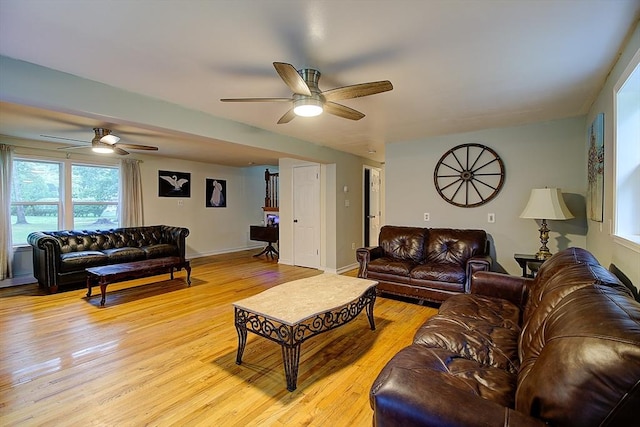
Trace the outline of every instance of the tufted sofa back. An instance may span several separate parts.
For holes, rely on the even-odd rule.
[[[464,229],[466,230],[454,229],[432,228],[429,232],[428,242],[425,248],[425,258],[427,262],[452,265],[464,266],[467,260],[472,257],[477,256],[486,255],[485,251],[487,244],[487,239],[486,232],[482,230]]]
[[[554,425],[590,425],[588,420],[606,420],[606,425],[621,425],[635,415],[632,402],[640,400],[640,308],[634,301],[628,288],[623,285],[588,252],[578,248],[570,248],[556,254],[542,265],[530,288],[523,318],[523,327],[519,344],[520,367],[516,399],[516,409],[536,417],[548,420]]]
[[[87,251],[91,250],[96,251],[126,247],[141,247],[170,242],[161,226],[149,226],[147,227],[141,227],[121,228],[105,230],[70,230],[47,232],[43,233],[57,239],[60,243],[61,252],[63,253]]]
[[[423,262],[423,258],[425,241],[428,230],[423,228],[399,226],[382,226],[379,236],[379,246],[381,246],[384,252],[384,256],[396,259],[402,259],[406,260],[410,259],[417,263]]]

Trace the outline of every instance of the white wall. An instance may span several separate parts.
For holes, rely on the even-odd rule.
[[[611,235],[614,215],[614,122],[613,116],[614,94],[613,89],[633,57],[640,49],[640,25],[638,25],[633,32],[623,50],[621,56],[608,77],[604,86],[590,110],[585,123],[584,134],[597,114],[602,112],[605,114],[604,133],[605,161],[604,192],[604,223],[589,221],[589,231],[587,237],[587,247],[598,259],[601,264],[607,267],[613,263],[628,276],[636,287],[640,287],[640,249],[635,245],[627,245],[616,239]],[[584,162],[586,163],[588,147],[588,143],[585,138],[584,147]]]
[[[249,225],[260,225],[263,220],[263,212],[261,208],[264,204],[265,190],[264,173],[265,167],[240,168],[146,156],[140,166],[143,183],[143,200],[145,225],[161,224],[186,227],[190,229],[190,234],[187,239],[187,257],[196,257],[245,249],[249,247],[260,247],[262,243],[249,241]],[[185,172],[191,173],[191,198],[158,197],[158,170]],[[226,180],[227,208],[206,208],[205,178]]]
[[[385,172],[386,178],[385,200],[387,224],[450,228],[473,228],[486,230],[492,241],[495,269],[519,275],[521,270],[513,258],[514,253],[535,253],[540,246],[537,221],[518,218],[526,204],[532,188],[560,187],[565,195],[565,201],[576,218],[568,221],[548,221],[551,231],[548,246],[552,252],[571,246],[586,247],[585,195],[586,191],[586,168],[584,153],[584,117],[499,129],[491,129],[468,133],[429,138],[403,143],[387,144]],[[440,156],[452,148],[463,143],[479,143],[494,149],[504,162],[506,173],[504,186],[496,198],[484,205],[473,208],[460,208],[445,202],[438,194],[434,186],[433,173]],[[495,213],[496,223],[487,223],[487,213]],[[424,223],[422,215],[427,211],[432,219]]]

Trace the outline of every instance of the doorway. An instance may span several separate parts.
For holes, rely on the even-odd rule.
[[[364,196],[363,213],[364,242],[365,246],[377,246],[380,226],[381,209],[380,206],[381,202],[380,191],[381,184],[380,175],[380,169],[365,167],[364,172],[364,185],[363,192]]]

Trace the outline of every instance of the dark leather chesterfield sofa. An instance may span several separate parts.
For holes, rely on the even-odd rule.
[[[72,230],[31,233],[26,240],[33,248],[33,257],[34,275],[40,286],[52,293],[58,292],[59,286],[75,285],[87,283],[85,268],[171,256],[177,256],[184,260],[186,249],[185,239],[190,234],[187,228],[160,225],[85,231]]]
[[[554,255],[542,265],[535,280],[489,272],[474,273],[470,294],[453,296],[442,304],[437,315],[427,320],[416,332],[413,343],[399,352],[388,362],[372,385],[370,397],[375,426],[623,426],[638,425],[640,413],[640,303],[635,301],[629,288],[623,285],[586,250],[569,248]]]
[[[489,271],[492,264],[486,232],[482,230],[408,227],[387,225],[381,228],[379,236],[379,246],[359,248],[355,253],[359,266],[358,277],[371,279],[379,282],[377,289],[380,292],[439,303],[456,294],[468,293],[470,276],[476,271]]]

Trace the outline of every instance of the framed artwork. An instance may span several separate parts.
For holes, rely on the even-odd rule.
[[[205,195],[205,204],[207,208],[212,207],[227,207],[226,180],[214,179],[206,178]]]
[[[595,118],[590,127],[588,133],[588,142],[589,146],[588,153],[588,181],[587,208],[589,219],[599,222],[603,222],[604,181],[604,113],[599,113]]]
[[[158,173],[158,197],[190,197],[191,189],[190,173],[159,170]]]

